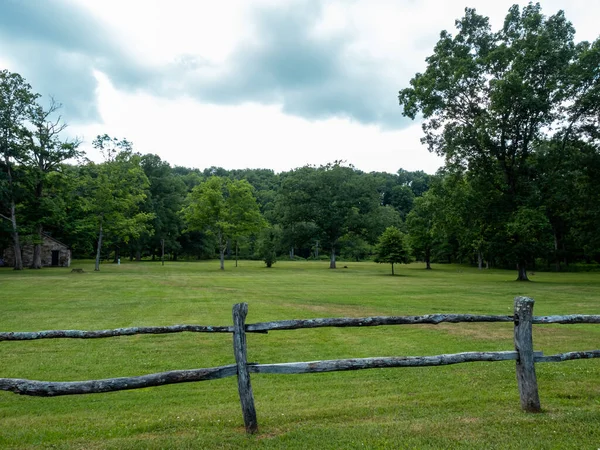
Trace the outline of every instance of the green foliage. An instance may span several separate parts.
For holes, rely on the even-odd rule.
[[[397,227],[388,227],[380,237],[375,250],[375,257],[374,261],[378,263],[387,263],[391,264],[392,275],[394,275],[394,263],[400,263],[407,264],[411,262],[411,251],[406,241],[406,237]]]
[[[99,270],[103,239],[106,235],[115,244],[122,242],[126,243],[133,238],[139,238],[141,234],[150,230],[149,223],[154,217],[153,213],[140,210],[147,196],[148,180],[140,165],[140,155],[131,153],[129,144],[125,140],[117,141],[116,148],[109,147],[108,143],[116,142],[105,135],[102,139],[103,151],[111,158],[99,165],[90,162],[84,169],[79,180],[83,197],[82,208],[87,214],[82,220],[81,227],[95,229],[98,234],[98,241],[96,259],[96,270]]]
[[[349,232],[364,235],[371,215],[379,204],[375,180],[371,177],[365,177],[352,167],[343,166],[340,161],[317,168],[307,166],[291,172],[282,178],[281,196],[279,200],[279,213],[283,224],[289,226],[293,224],[306,223],[314,224],[322,247],[327,247],[331,251],[330,268],[336,268],[335,259],[340,239]]]
[[[280,250],[282,234],[279,227],[275,226],[276,227],[266,227],[261,230],[258,237],[256,249],[257,254],[265,263],[269,269],[277,260],[277,255]]]
[[[140,164],[149,182],[148,194],[143,206],[143,210],[154,215],[152,222],[152,232],[147,232],[134,242],[132,248],[139,256],[145,251],[149,252],[152,256],[161,254],[163,241],[166,253],[178,253],[182,248],[178,239],[184,226],[182,219],[179,212],[183,206],[186,193],[185,182],[174,174],[169,164],[163,161],[156,155],[147,154],[141,157]]]
[[[23,161],[25,157],[25,148],[23,144],[23,139],[28,133],[26,122],[30,111],[38,95],[32,92],[31,87],[21,75],[4,70],[0,72],[0,167],[2,174],[0,181],[0,207],[2,212],[9,216],[12,225],[11,232],[15,257],[14,269],[19,270],[23,269],[20,250],[19,233],[16,214],[16,205],[19,187],[14,177],[15,165]]]
[[[228,240],[233,240],[256,233],[266,224],[260,213],[258,205],[252,191],[251,185],[245,180],[233,181],[229,179],[216,176],[212,176],[207,180],[194,188],[188,195],[187,204],[182,211],[189,230],[204,231],[216,237],[220,256],[220,268],[224,270],[224,256]]]
[[[431,261],[432,251],[436,243],[436,214],[440,200],[433,192],[428,191],[421,197],[416,200],[414,208],[409,214],[406,222],[410,241],[410,245],[416,257],[422,260],[426,263],[426,269],[431,269]]]
[[[552,140],[565,150],[571,141],[583,138],[597,144],[597,133],[591,130],[598,124],[598,103],[600,90],[597,69],[600,58],[600,43],[574,43],[574,29],[561,12],[546,18],[542,13],[540,5],[531,3],[520,10],[518,5],[511,7],[500,30],[492,33],[488,18],[478,15],[474,9],[467,8],[464,17],[456,22],[456,36],[444,31],[428,59],[426,72],[414,75],[409,87],[400,91],[399,98],[405,115],[414,119],[420,113],[425,118],[423,142],[433,151],[445,157],[447,170],[468,173],[478,198],[478,206],[483,205],[488,212],[472,223],[474,245],[481,255],[484,246],[497,246],[496,255],[511,253],[522,270],[526,261],[532,261],[541,247],[530,237],[531,227],[515,226],[522,210],[531,210],[542,202],[535,174],[535,155],[539,148]],[[555,215],[551,220],[556,227],[555,238],[559,238],[561,219]],[[496,211],[496,217],[491,218],[490,211]],[[518,248],[509,248],[518,242]],[[496,226],[488,228],[494,221]]]
[[[372,252],[373,248],[367,241],[355,233],[350,232],[340,239],[341,255],[342,258],[347,260],[360,261],[369,257]]]

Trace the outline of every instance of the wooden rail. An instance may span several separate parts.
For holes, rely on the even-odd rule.
[[[437,366],[479,361],[486,362],[516,360],[516,371],[522,409],[529,412],[541,411],[534,363],[547,362],[559,362],[578,359],[600,358],[600,350],[576,351],[547,356],[533,351],[532,324],[600,324],[600,315],[532,316],[534,300],[526,297],[515,297],[514,316],[454,314],[437,314],[417,316],[374,317],[356,318],[333,318],[289,320],[249,324],[244,323],[249,309],[246,303],[233,305],[233,326],[178,325],[158,327],[137,327],[90,331],[80,330],[50,330],[35,332],[0,332],[0,341],[14,341],[57,338],[73,338],[86,339],[136,335],[187,332],[216,333],[232,333],[235,364],[217,367],[188,370],[177,370],[140,376],[69,382],[55,382],[10,378],[0,378],[0,390],[33,396],[56,396],[110,392],[179,383],[211,380],[234,376],[238,377],[238,388],[245,426],[248,433],[256,433],[258,426],[250,377],[250,373],[285,374],[297,374],[399,367]],[[268,364],[247,363],[246,332],[266,333],[270,331],[328,327],[357,327],[426,324],[436,325],[444,322],[454,323],[493,322],[514,322],[514,350],[490,352],[469,352],[428,356],[382,357]]]

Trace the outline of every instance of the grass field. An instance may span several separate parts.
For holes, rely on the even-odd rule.
[[[473,363],[442,367],[381,369],[306,375],[252,375],[260,433],[248,437],[244,431],[235,378],[93,395],[36,399],[0,391],[0,448],[79,448],[83,449],[216,448],[600,448],[600,359],[536,365],[543,413],[534,415],[521,412],[513,362]],[[420,264],[397,267],[397,276],[391,277],[389,266],[370,263],[341,263],[349,268],[328,271],[326,262],[279,262],[270,270],[258,262],[241,261],[238,268],[226,261],[226,272],[219,271],[217,262],[108,264],[95,274],[92,263],[75,261],[72,267],[82,267],[86,273],[77,274],[61,268],[18,272],[0,269],[0,331],[32,331],[48,329],[93,329],[174,324],[231,325],[231,305],[243,301],[249,303],[248,323],[299,318],[452,313],[511,314],[515,295],[535,297],[534,315],[569,314],[600,314],[600,273],[536,273],[531,283],[515,283],[516,272],[439,265],[426,272]],[[139,375],[169,370],[208,367],[233,363],[231,335],[184,333],[87,340],[58,339],[23,342],[0,342],[0,377],[63,381]],[[248,361],[266,363],[377,356],[431,355],[467,351],[513,350],[511,323],[501,324],[454,324],[284,331],[248,335]],[[600,348],[600,325],[534,325],[534,348],[547,354]]]

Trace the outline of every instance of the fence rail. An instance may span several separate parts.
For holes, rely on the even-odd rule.
[[[263,374],[297,374],[398,367],[438,366],[480,361],[487,362],[515,360],[521,405],[525,411],[537,412],[541,411],[534,363],[547,362],[560,362],[578,359],[600,358],[600,350],[574,351],[548,356],[533,351],[532,324],[600,324],[600,315],[532,316],[534,300],[526,297],[516,297],[513,316],[456,314],[436,314],[417,316],[367,317],[361,318],[331,318],[290,320],[245,324],[248,306],[245,302],[233,306],[233,326],[180,325],[157,327],[136,327],[89,331],[81,330],[49,330],[34,332],[0,332],[0,341],[16,341],[58,338],[92,339],[141,334],[160,334],[186,332],[215,333],[232,333],[235,360],[236,364],[216,367],[187,370],[177,370],[140,376],[69,382],[56,382],[9,378],[0,378],[0,389],[22,395],[39,396],[58,396],[109,392],[189,382],[204,381],[237,376],[242,412],[247,432],[254,433],[258,427],[250,378],[250,373]],[[246,332],[265,333],[269,331],[329,327],[357,327],[426,324],[436,325],[443,322],[454,323],[495,322],[514,322],[515,351],[471,352],[425,356],[383,357],[328,360],[269,364],[247,363]]]

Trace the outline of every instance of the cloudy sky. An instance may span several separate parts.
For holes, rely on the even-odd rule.
[[[63,104],[62,114],[69,125],[69,134],[83,138],[83,147],[92,159],[100,159],[89,144],[98,133],[131,140],[136,151],[156,154],[173,165],[192,167],[271,168],[278,172],[309,164],[319,165],[343,159],[364,171],[423,170],[433,174],[443,161],[430,153],[420,144],[420,124],[403,117],[396,96],[415,73],[423,70],[442,29],[454,30],[454,20],[463,16],[466,5],[489,17],[495,30],[515,0],[345,0],[341,1],[297,0],[0,0],[0,68],[20,73],[47,102],[50,95]],[[547,16],[562,8],[577,30],[577,41],[597,39],[600,4],[597,0],[541,1]]]

